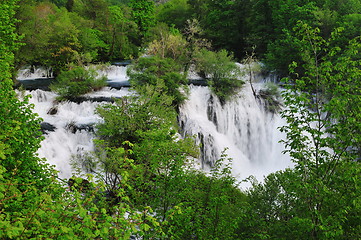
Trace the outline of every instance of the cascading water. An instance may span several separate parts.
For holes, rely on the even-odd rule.
[[[222,105],[216,96],[213,95],[207,87],[191,86],[190,96],[188,100],[182,107],[180,111],[179,121],[184,134],[195,136],[201,148],[201,164],[203,168],[209,168],[220,157],[223,150],[227,148],[226,155],[233,159],[233,174],[239,179],[243,179],[253,174],[257,179],[262,180],[264,175],[290,166],[289,157],[282,154],[283,146],[279,142],[283,137],[277,128],[283,125],[284,122],[279,115],[268,112],[263,103],[254,97],[251,90],[250,85],[246,84],[241,92],[231,100]],[[261,87],[261,84],[256,84],[256,87]]]
[[[52,130],[46,131],[45,137],[38,152],[40,157],[46,158],[49,163],[55,166],[59,173],[59,177],[63,178],[67,178],[71,177],[72,173],[70,162],[73,156],[80,155],[93,150],[93,140],[94,136],[92,130],[92,126],[101,120],[95,113],[95,108],[103,103],[90,101],[90,100],[77,103],[67,101],[58,103],[55,99],[57,95],[51,92],[39,90],[25,92],[32,96],[30,103],[34,104],[34,110],[48,125],[52,126]],[[100,96],[108,98],[117,98],[130,94],[127,89],[118,90],[105,88],[101,91],[88,94],[89,99],[95,98]]]
[[[276,128],[285,123],[278,115],[266,111],[263,104],[254,97],[248,84],[241,92],[230,101],[222,106],[217,97],[212,94],[208,87],[195,86],[191,85],[189,98],[180,109],[179,120],[183,134],[195,135],[199,144],[201,144],[201,151],[202,159],[200,163],[203,168],[207,170],[221,154],[224,149],[228,147],[227,156],[233,158],[233,174],[240,179],[253,175],[260,180],[269,173],[289,166],[290,162],[288,157],[282,154],[283,146],[278,141],[283,137]],[[68,102],[58,103],[55,99],[57,94],[41,90],[35,90],[26,92],[32,95],[31,101],[35,106],[34,111],[47,123],[52,127],[54,131],[46,131],[45,138],[38,152],[40,157],[46,158],[50,164],[55,165],[61,178],[69,178],[72,174],[70,163],[72,156],[84,153],[93,150],[93,138],[92,125],[100,121],[99,117],[94,113],[95,109],[100,103],[96,101],[84,101],[80,103]],[[126,75],[126,67],[111,66],[106,69],[99,70],[100,74],[107,76],[109,85],[125,86],[128,79]],[[130,94],[127,88],[115,89],[107,87],[101,91],[88,94],[88,98],[103,97],[101,98],[120,97]],[[260,88],[260,83],[255,86]],[[27,79],[31,78],[30,74]]]
[[[72,174],[72,170],[70,162],[73,156],[83,154],[86,152],[93,150],[93,140],[94,136],[92,130],[92,126],[101,120],[95,113],[95,108],[102,103],[98,101],[91,101],[91,99],[102,97],[100,98],[104,99],[118,98],[129,94],[129,90],[125,88],[118,90],[107,87],[100,91],[88,94],[85,97],[90,100],[78,103],[66,101],[64,102],[57,102],[55,93],[38,89],[31,91],[26,91],[25,94],[31,94],[30,103],[34,104],[34,112],[38,114],[43,120],[45,124],[42,125],[49,130],[44,130],[45,134],[45,138],[42,142],[41,147],[38,151],[39,156],[44,158],[59,171],[59,177],[64,178],[69,178]],[[44,78],[44,83],[47,76],[48,70],[40,69],[22,69],[18,75],[18,80],[26,80],[27,85],[32,81],[42,82],[40,78]],[[102,75],[107,75],[110,82],[121,83],[127,80],[125,67],[118,67],[111,66],[98,72]]]
[[[18,72],[17,79],[20,80],[29,80],[36,79],[49,78],[53,78],[53,74],[52,69],[51,67],[42,67],[38,68],[34,66],[30,66],[22,68]]]

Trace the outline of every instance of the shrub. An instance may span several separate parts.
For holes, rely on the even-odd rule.
[[[186,94],[184,93],[187,89],[186,85],[188,80],[184,74],[180,73],[182,66],[176,63],[173,59],[169,58],[161,58],[158,56],[147,57],[139,58],[133,65],[129,67],[127,74],[129,74],[130,82],[135,89],[142,94],[142,87],[149,85],[156,87],[162,86],[159,90],[163,94],[164,94],[173,98],[173,105],[176,106],[182,103],[186,98]]]
[[[104,76],[99,78],[97,72],[93,69],[86,69],[82,67],[76,67],[68,71],[64,71],[59,74],[57,78],[57,82],[50,86],[51,90],[57,93],[61,99],[69,99],[74,98],[92,91],[100,89],[106,85],[106,79]]]
[[[220,101],[224,103],[224,102],[238,91],[244,83],[239,77],[241,73],[239,67],[235,63],[232,56],[226,50],[222,50],[217,52],[213,52],[205,49],[203,49],[196,54],[196,67],[201,76],[205,77],[212,91],[219,97]]]
[[[276,113],[280,111],[283,105],[282,102],[281,94],[277,85],[271,82],[265,84],[265,87],[258,92],[258,97],[264,100],[265,100],[265,104],[266,110],[267,110],[273,113]]]

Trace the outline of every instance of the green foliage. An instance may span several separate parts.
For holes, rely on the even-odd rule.
[[[236,180],[232,177],[229,159],[223,154],[221,158],[216,163],[209,176],[206,176],[204,173],[193,170],[189,170],[184,177],[183,183],[181,182],[183,190],[177,196],[181,207],[170,210],[168,214],[168,224],[166,230],[168,234],[176,239],[236,239],[236,235],[238,224],[246,218],[244,208],[246,202],[246,198],[237,187]]]
[[[352,0],[330,1],[291,1],[279,0],[275,1],[263,0],[261,1],[255,1],[251,6],[249,19],[247,22],[246,41],[249,46],[255,46],[257,55],[263,58],[272,70],[277,70],[281,76],[288,76],[288,65],[295,61],[300,63],[302,53],[298,50],[303,46],[299,46],[297,41],[294,41],[294,33],[293,28],[297,23],[297,21],[302,21],[314,27],[318,27],[321,31],[321,36],[328,38],[335,27],[345,26],[349,24],[354,25],[353,21],[345,21],[346,16],[359,14],[360,3]],[[344,44],[355,36],[355,35],[348,37]],[[355,31],[350,29],[350,33]]]
[[[353,119],[360,117],[359,80],[361,76],[359,66],[360,62],[358,53],[361,45],[359,38],[351,40],[347,46],[337,46],[335,42],[341,32],[336,29],[327,41],[319,35],[319,29],[314,29],[300,22],[297,26],[298,38],[301,48],[303,64],[299,66],[295,62],[291,68],[291,72],[297,77],[288,79],[287,89],[283,95],[285,102],[286,108],[282,113],[288,124],[280,129],[288,136],[284,141],[289,155],[295,163],[294,170],[288,170],[267,176],[264,184],[255,184],[250,194],[254,210],[260,218],[265,231],[271,238],[326,239],[348,239],[360,236],[360,229],[354,225],[360,211],[359,200],[360,184],[359,175],[360,169],[358,146],[360,132],[360,124]],[[305,73],[298,78],[295,73],[295,67],[299,67]]]
[[[77,13],[84,18],[87,19],[94,21],[97,25],[103,22],[107,19],[108,9],[109,4],[108,4],[107,0],[83,0],[81,1],[75,1],[73,6],[72,11]]]
[[[26,193],[19,190],[20,183],[15,182],[11,179],[3,178],[3,169],[0,167],[0,196],[2,196],[0,203],[0,238],[5,239],[28,239],[32,238],[69,239],[93,239],[97,238],[112,239],[128,239],[133,235],[137,234],[142,235],[143,230],[151,227],[156,230],[160,224],[146,212],[136,212],[130,207],[129,202],[122,192],[118,190],[117,195],[122,201],[115,206],[112,206],[111,213],[109,211],[108,200],[104,193],[107,192],[103,183],[93,183],[89,177],[88,190],[84,191],[80,186],[83,179],[75,179],[72,187],[67,188],[54,181],[46,187],[46,191],[40,191],[35,188],[28,189],[28,192],[32,192],[31,206],[22,205],[20,209],[11,208],[7,209],[3,206],[13,206],[22,202],[22,196]],[[123,180],[123,187],[128,186]]]
[[[97,127],[97,134],[101,141],[101,146],[96,153],[98,159],[101,163],[100,169],[105,172],[105,177],[109,174],[114,177],[107,179],[113,179],[111,186],[121,186],[121,180],[127,178],[131,184],[130,188],[125,190],[127,194],[134,204],[139,208],[150,206],[158,212],[157,217],[164,221],[169,208],[175,205],[177,191],[180,191],[178,184],[184,174],[183,167],[188,163],[188,156],[197,156],[192,139],[178,139],[176,132],[176,116],[174,108],[171,105],[171,99],[165,95],[162,95],[158,88],[148,85],[143,91],[141,96],[119,100],[116,105],[108,105],[100,107],[97,111],[105,121]],[[132,155],[134,160],[132,170],[128,171],[131,165],[124,165],[115,152],[119,146],[124,146],[127,150],[126,154]],[[124,170],[127,170],[127,175],[122,174]]]
[[[81,47],[78,39],[79,31],[73,23],[70,14],[64,9],[58,9],[55,5],[48,3],[40,3],[36,5],[22,5],[18,13],[18,18],[22,21],[18,28],[19,33],[24,35],[23,41],[25,45],[17,53],[16,60],[18,65],[29,64],[39,65],[40,64],[53,67],[56,73],[64,69],[66,65],[75,60],[75,55],[77,54]]]
[[[126,97],[117,101],[115,105],[105,105],[97,109],[97,113],[104,119],[104,123],[97,124],[97,134],[101,139],[106,141],[108,146],[115,147],[120,147],[125,140],[133,143],[139,142],[141,138],[140,134],[145,131],[158,129],[162,127],[169,128],[176,125],[176,117],[171,107],[172,99],[167,96],[162,94],[161,89],[164,87],[145,86],[140,97]]]
[[[131,0],[84,0],[80,1],[68,0],[55,0],[51,1],[35,0],[22,1],[17,16],[21,21],[18,25],[19,34],[24,34],[24,43],[28,44],[18,52],[17,60],[19,65],[30,64],[40,64],[51,66],[59,71],[69,62],[73,62],[83,58],[92,61],[110,61],[120,59],[137,58],[149,39],[149,29],[162,23],[179,29],[186,37],[189,43],[188,23],[190,19],[195,19],[203,30],[203,37],[212,42],[215,49],[224,49],[235,54],[238,59],[244,58],[246,52],[255,47],[255,53],[261,60],[266,61],[270,69],[277,70],[280,75],[286,76],[288,72],[288,65],[293,61],[300,62],[301,56],[298,45],[292,41],[293,33],[292,29],[299,20],[306,22],[312,26],[320,28],[322,37],[329,37],[334,27],[345,27],[350,36],[344,39],[344,44],[359,33],[357,21],[361,6],[357,0],[321,1],[289,1],[285,0],[235,1],[187,0],[156,1],[146,0],[139,1]],[[194,49],[190,46],[190,56]]]
[[[161,58],[157,56],[148,57],[139,58],[133,65],[129,67],[127,74],[128,74],[130,83],[134,86],[136,90],[142,94],[142,87],[148,85],[156,86],[160,92],[158,93],[170,96],[173,100],[173,104],[176,106],[183,102],[186,97],[183,89],[186,87],[182,85],[188,83],[185,75],[180,73],[182,67],[171,58]]]
[[[183,29],[186,25],[186,21],[191,18],[191,9],[189,4],[187,0],[170,0],[163,4],[158,5],[156,9],[156,18],[159,22],[163,22],[168,24],[168,26],[174,26],[179,29]]]
[[[155,17],[154,13],[155,9],[155,5],[153,1],[149,0],[130,0],[130,6],[132,9],[132,17],[137,25],[142,36],[146,36],[149,29],[151,27],[155,25]]]
[[[194,143],[194,139],[190,138],[180,139],[174,130],[165,128],[159,128],[151,131],[147,131],[141,134],[142,140],[134,145],[134,156],[137,163],[141,164],[142,180],[138,179],[133,183],[136,188],[132,193],[133,198],[137,203],[149,205],[157,211],[159,219],[163,221],[166,219],[168,210],[176,206],[179,202],[178,196],[182,189],[179,184],[183,181],[185,176],[184,169],[191,162],[190,157],[198,157],[198,152],[195,147]]]
[[[161,58],[170,58],[180,65],[185,65],[188,61],[188,55],[189,55],[187,50],[188,44],[186,40],[179,32],[174,29],[170,29],[167,26],[161,25],[153,29],[155,39],[149,43],[147,50],[148,55],[155,55]]]
[[[322,5],[321,4],[322,8],[332,10],[330,11],[335,11],[340,15],[344,15],[356,13],[360,13],[361,7],[360,2],[359,2],[356,0],[336,0],[334,1],[319,1]]]
[[[317,9],[313,1],[288,1],[280,0],[270,4],[271,17],[268,28],[274,30],[271,34],[272,38],[267,38],[263,33],[259,33],[263,36],[263,40],[266,41],[267,51],[265,58],[265,60],[271,69],[276,69],[282,77],[287,76],[288,72],[288,65],[293,61],[300,61],[300,47],[298,41],[294,41],[293,32],[293,28],[299,20],[309,23],[316,22],[313,12]],[[288,13],[292,12],[292,14]]]
[[[218,1],[206,0],[189,0],[187,4],[191,5],[192,17],[198,20],[202,29],[203,29],[205,38],[211,41],[216,50],[225,49],[230,52],[233,52],[237,58],[243,57],[247,46],[245,45],[249,34],[249,25],[252,23],[248,22],[250,15],[252,5],[256,4],[260,1],[230,1],[222,0]]]
[[[17,13],[17,17],[21,20],[17,27],[19,34],[24,36],[23,41],[25,44],[16,55],[17,67],[27,64],[36,65],[44,65],[53,68],[56,76],[61,70],[65,70],[68,65],[75,63],[79,65],[90,62],[99,61],[107,61],[117,59],[130,59],[138,56],[140,43],[142,43],[140,39],[136,24],[131,18],[131,9],[126,6],[110,6],[106,1],[94,0],[88,0],[86,1],[74,1],[68,9],[58,7],[52,3],[40,1],[35,3],[31,1],[22,3]]]
[[[282,102],[281,93],[279,89],[278,85],[275,84],[271,82],[269,82],[265,84],[265,87],[258,92],[258,97],[262,98],[265,102],[266,103],[265,106],[266,110],[267,110],[273,113],[276,113],[280,111],[283,105]]]
[[[116,105],[108,105],[100,107],[97,111],[100,116],[104,119],[103,123],[97,126],[97,135],[102,140],[101,146],[96,154],[97,156],[96,161],[101,162],[100,169],[105,172],[106,177],[109,174],[114,177],[109,178],[114,180],[110,186],[120,186],[119,181],[125,177],[129,178],[132,187],[126,190],[127,194],[134,204],[139,208],[150,206],[158,211],[158,217],[164,219],[165,213],[174,201],[174,195],[169,196],[179,189],[177,185],[182,174],[182,168],[187,161],[187,157],[196,154],[191,139],[177,139],[176,134],[176,116],[174,108],[171,105],[173,100],[167,96],[162,94],[160,90],[163,87],[155,87],[148,85],[142,91],[142,96],[126,98],[118,101]],[[134,160],[134,168],[127,172],[127,177],[122,174],[123,171],[129,169],[129,165],[122,165],[122,163],[114,152],[120,146],[124,146],[127,150],[129,155],[132,155]]]
[[[108,45],[101,39],[102,33],[102,32],[96,29],[91,28],[87,27],[84,26],[84,27],[80,29],[79,36],[79,41],[81,45],[81,50],[75,54],[76,63],[80,66],[91,62],[95,60],[99,60],[100,56],[99,56],[104,50],[108,48]]]
[[[94,90],[98,90],[106,85],[106,78],[102,77],[98,78],[97,72],[93,69],[86,69],[83,67],[75,67],[67,71],[62,72],[58,75],[56,83],[53,83],[50,87],[53,91],[57,93],[61,99],[68,99],[75,98],[81,95],[85,94]]]
[[[63,7],[70,1],[66,0],[50,0],[50,2],[51,2],[58,6],[59,7]]]
[[[208,83],[213,92],[217,95],[223,103],[233,95],[236,94],[241,87],[245,83],[239,79],[241,73],[239,68],[233,60],[232,55],[229,55],[226,50],[222,50],[218,52],[214,52],[203,49],[196,55],[196,66],[197,70],[200,74],[208,79]]]
[[[2,70],[0,78],[0,139],[0,168],[4,170],[0,173],[7,183],[7,179],[13,179],[14,183],[20,184],[19,189],[23,193],[19,202],[2,206],[0,212],[4,209],[17,209],[23,205],[27,206],[31,204],[32,193],[26,191],[33,188],[41,189],[48,185],[51,174],[48,167],[43,160],[38,158],[36,152],[40,145],[41,137],[39,137],[40,120],[36,115],[32,113],[32,106],[28,103],[29,97],[27,96],[20,100],[12,88],[12,84],[11,75],[14,58],[13,52],[18,46],[17,41],[18,37],[14,32],[14,27],[15,19],[13,19],[16,1],[8,1],[10,2],[0,4],[0,35],[1,39],[0,44],[0,66]]]
[[[105,29],[110,29],[104,35],[109,37],[107,41],[110,46],[109,50],[108,55],[110,55],[110,59],[131,59],[138,56],[139,51],[137,45],[138,39],[137,27],[135,22],[131,20],[131,9],[123,6],[110,6],[109,9],[109,15],[110,17],[108,25]]]
[[[303,184],[301,176],[295,171],[288,169],[288,170],[277,172],[269,175],[264,179],[264,183],[253,182],[252,187],[248,193],[252,211],[256,213],[256,224],[261,227],[257,229],[257,233],[262,233],[267,236],[267,239],[287,239],[291,238],[304,239],[310,239],[310,234],[312,227],[312,221],[305,216],[309,211],[304,203],[305,200],[300,196],[302,189],[301,185]]]
[[[243,55],[245,45],[242,36],[245,32],[245,23],[246,17],[249,1],[237,1],[220,0],[216,1],[207,1],[207,14],[203,16],[204,20],[201,22],[205,32],[205,36],[211,41],[213,46],[217,49],[226,49],[226,50],[234,53],[238,57],[244,56]]]

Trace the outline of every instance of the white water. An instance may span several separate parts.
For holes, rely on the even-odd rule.
[[[108,66],[100,70],[98,70],[99,75],[103,75],[107,77],[109,82],[121,82],[128,81],[129,78],[128,77],[126,73],[128,67],[110,65],[112,66]]]
[[[100,76],[106,76],[108,80],[108,82],[116,82],[120,83],[127,82],[129,78],[126,74],[127,68],[128,67],[120,66],[112,66],[114,65],[99,67],[92,65],[91,64],[90,68],[96,68],[99,75]],[[44,67],[37,68],[33,66],[28,66],[24,67],[19,70],[16,78],[19,80],[30,80],[46,78],[53,78],[53,75],[52,68],[48,68]]]
[[[240,93],[231,101],[222,106],[216,97],[212,96],[208,87],[191,86],[189,100],[181,107],[179,119],[184,133],[198,136],[198,141],[203,143],[203,157],[200,161],[201,166],[207,170],[220,155],[223,150],[228,147],[227,156],[233,158],[233,174],[240,180],[254,174],[258,180],[262,180],[264,176],[270,173],[287,167],[291,165],[288,157],[282,154],[283,147],[278,141],[283,137],[277,128],[285,123],[278,115],[268,113],[260,102],[254,98],[250,86],[246,85]],[[101,103],[87,101],[79,104],[70,102],[56,103],[55,99],[56,94],[39,90],[29,92],[32,96],[31,102],[35,105],[34,111],[47,122],[55,126],[56,130],[47,134],[38,152],[40,157],[44,157],[59,170],[59,177],[64,178],[71,178],[72,172],[70,161],[73,155],[82,154],[93,149],[93,133],[84,130],[73,132],[66,127],[70,124],[80,125],[85,124],[92,124],[101,120],[94,113],[95,108]],[[109,81],[120,82],[127,81],[126,67],[111,66],[99,73],[107,76]],[[129,94],[128,89],[117,90],[104,87],[102,91],[89,94],[91,96],[119,97]],[[58,112],[54,115],[47,114],[49,110],[56,105]],[[28,74],[27,78],[38,78]],[[255,85],[260,88],[260,83]]]
[[[204,146],[202,150],[203,154],[201,164],[203,168],[207,168],[213,165],[214,161],[218,159],[224,149],[229,148],[226,152],[227,156],[233,159],[233,173],[240,181],[253,174],[258,180],[262,180],[264,176],[270,173],[290,166],[291,164],[288,156],[282,155],[283,145],[278,142],[284,137],[277,129],[286,123],[276,114],[273,114],[266,111],[263,104],[253,96],[251,89],[249,85],[245,85],[242,91],[229,102],[222,106],[217,98],[211,94],[210,90],[206,87],[192,86],[191,89],[189,99],[181,109],[179,118],[185,134],[197,136],[197,141]],[[262,84],[256,84],[257,88]]]
[[[51,78],[53,77],[52,68],[48,68],[44,67],[37,68],[33,66],[29,66],[23,68],[18,71],[17,79],[20,80],[27,80],[36,79],[47,78]]]
[[[74,134],[69,127],[69,125],[90,125],[99,122],[100,119],[94,112],[97,106],[101,103],[86,101],[79,104],[72,102],[65,102],[57,103],[55,100],[57,94],[40,90],[30,91],[32,92],[27,91],[32,97],[30,101],[35,106],[34,111],[46,122],[51,124],[57,128],[54,132],[50,131],[45,136],[45,140],[42,141],[41,147],[38,151],[40,157],[45,157],[50,164],[55,166],[55,169],[59,171],[59,177],[64,178],[70,178],[73,172],[70,164],[71,160],[74,155],[80,155],[88,151],[93,151],[93,133],[85,130],[76,131]],[[94,97],[102,96],[109,97],[121,97],[129,94],[128,89],[116,90],[108,88],[104,88],[102,91],[89,94],[87,96]],[[48,114],[48,112],[52,107],[57,107],[57,113],[53,115]]]

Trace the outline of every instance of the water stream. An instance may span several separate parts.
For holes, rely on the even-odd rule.
[[[289,156],[282,155],[283,145],[278,142],[284,137],[277,129],[285,123],[278,114],[274,114],[267,111],[263,103],[253,96],[250,86],[246,84],[244,88],[230,101],[223,106],[207,87],[191,86],[189,99],[181,109],[179,118],[184,134],[196,136],[198,142],[201,146],[202,158],[200,162],[202,168],[209,168],[220,157],[223,150],[227,149],[226,153],[228,157],[233,158],[233,173],[237,178],[242,179],[252,175],[261,180],[267,174],[290,166]],[[256,84],[255,88],[260,88],[262,84]]]
[[[252,175],[261,181],[263,176],[291,165],[288,157],[282,154],[283,148],[282,144],[278,143],[284,136],[278,131],[278,127],[283,125],[284,121],[276,114],[272,114],[265,109],[264,104],[253,96],[250,86],[246,84],[244,88],[230,101],[222,106],[218,99],[210,91],[208,87],[190,85],[190,94],[188,99],[180,109],[179,122],[183,134],[196,136],[197,141],[201,146],[201,158],[198,163],[205,170],[209,169],[220,156],[222,151],[227,148],[226,154],[233,159],[233,174],[240,180]],[[38,89],[25,92],[32,96],[31,101],[35,106],[34,111],[47,123],[54,127],[54,131],[47,130],[41,147],[38,152],[40,157],[46,158],[50,164],[54,164],[61,178],[70,178],[73,171],[70,164],[72,156],[93,150],[93,138],[92,125],[101,120],[94,112],[97,106],[104,103],[97,101],[84,101],[79,103],[69,102],[57,102],[55,93]],[[107,69],[103,69],[101,73],[107,76],[111,84],[124,86],[127,82],[126,67],[122,66],[112,66]],[[117,88],[106,87],[101,91],[87,94],[87,98],[104,97],[120,97],[130,94],[127,87]],[[39,78],[24,70],[26,74],[26,80]],[[254,87],[261,88],[263,83],[257,83]],[[33,71],[36,75],[40,71]],[[20,72],[18,78],[22,78]]]

